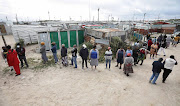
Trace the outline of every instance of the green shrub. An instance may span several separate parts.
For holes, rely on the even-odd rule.
[[[117,50],[121,48],[121,47],[125,49],[126,50],[128,46],[131,46],[129,45],[125,42],[122,41],[121,38],[117,37],[112,37],[111,40],[110,46],[113,53],[113,58],[117,57],[116,56],[116,54]]]

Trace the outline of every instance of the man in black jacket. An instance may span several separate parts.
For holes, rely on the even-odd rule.
[[[62,44],[61,55],[62,60],[62,64],[65,66],[68,66],[67,53],[67,47],[66,49],[65,44]]]
[[[88,68],[87,64],[87,60],[89,53],[87,48],[85,44],[83,44],[83,47],[80,51],[80,55],[82,59],[82,70],[84,67],[84,62],[85,60],[86,68]]]
[[[153,70],[153,73],[150,79],[149,83],[151,83],[152,79],[153,80],[152,84],[156,84],[156,81],[161,71],[161,69],[165,68],[164,67],[164,64],[162,63],[163,59],[161,58],[160,57],[158,61],[154,61],[152,65],[153,65],[152,72]],[[154,81],[153,79],[154,77]]]
[[[24,66],[23,61],[23,59],[27,67],[29,67],[26,59],[25,52],[25,48],[20,45],[20,43],[18,43],[17,46],[16,51],[18,55],[19,59],[21,62],[21,68],[25,67]]]

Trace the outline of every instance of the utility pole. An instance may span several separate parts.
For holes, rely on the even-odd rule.
[[[8,20],[7,15],[6,17],[7,22]]]
[[[1,32],[1,29],[0,31],[0,35],[2,36],[2,40],[3,40],[5,46],[7,46],[7,44],[5,40],[4,36]]]
[[[100,9],[98,7],[98,22],[99,20],[99,11]]]
[[[145,17],[146,13],[144,13],[143,24],[144,24]]]
[[[89,21],[91,21],[91,17],[90,10],[90,0],[89,1]]]
[[[17,24],[19,24],[17,16],[17,15],[16,13],[16,18]]]
[[[50,12],[48,11],[49,21],[50,19]]]

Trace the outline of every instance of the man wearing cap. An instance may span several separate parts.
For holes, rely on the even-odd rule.
[[[44,42],[41,42],[41,45],[40,52],[42,56],[43,61],[44,65],[47,61],[48,63],[48,59],[46,55],[46,47]]]
[[[23,59],[26,65],[26,67],[29,67],[26,59],[25,52],[25,48],[20,45],[20,43],[18,43],[17,46],[16,50],[20,61],[21,61],[21,68],[25,67],[24,66],[23,63]]]
[[[81,50],[80,49],[80,53],[79,53],[82,59],[82,70],[84,67],[84,61],[86,65],[86,68],[88,68],[87,64],[87,60],[89,53],[86,45],[84,43],[83,46]]]
[[[106,66],[106,70],[107,69],[107,65],[109,62],[109,71],[110,69],[112,57],[112,54],[111,47],[108,47],[108,49],[105,53]]]
[[[11,47],[9,44],[7,47],[8,51],[7,56],[7,61],[9,66],[13,66],[15,71],[16,71],[16,76],[20,75],[21,73],[20,74],[19,62],[20,64],[18,57],[17,56],[17,52],[15,50],[11,49]]]
[[[57,48],[55,42],[52,42],[52,46],[51,51],[52,51],[55,62],[56,64],[58,62],[57,53]]]
[[[76,45],[73,45],[73,50],[71,51],[72,55],[71,64],[72,66],[74,62],[75,66],[74,68],[77,68],[77,50]]]

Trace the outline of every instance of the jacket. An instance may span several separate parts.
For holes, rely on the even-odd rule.
[[[112,52],[113,51],[109,50],[105,52],[105,61],[107,59],[112,60]]]
[[[62,46],[61,53],[62,58],[63,57],[67,56],[67,48],[63,47]]]
[[[21,48],[16,48],[16,51],[19,57],[21,56],[25,56],[25,48],[23,47],[19,47]]]
[[[164,68],[164,64],[158,61],[155,61],[151,64],[153,65],[152,70],[154,73],[160,73],[162,71],[160,70]]]
[[[51,49],[52,53],[57,53],[57,48],[55,44]]]
[[[18,57],[17,56],[17,52],[15,50],[11,49],[10,49],[7,54],[7,61],[9,66],[19,65],[18,64],[20,63]]]
[[[87,59],[87,58],[89,54],[88,49],[87,48],[83,48],[79,51],[81,52],[79,53],[82,59]]]
[[[167,58],[164,62],[164,68],[172,70],[175,64],[176,65],[177,65],[177,61],[171,58]]]
[[[71,52],[73,57],[76,57],[77,55],[77,48],[73,48],[73,50]]]
[[[152,40],[149,40],[148,42],[148,46],[151,46],[153,44]]]

